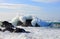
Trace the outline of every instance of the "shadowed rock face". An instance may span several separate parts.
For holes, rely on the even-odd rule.
[[[3,31],[3,32],[8,31],[13,32],[15,30],[12,28],[5,28]]]
[[[0,29],[1,32],[3,30],[1,29]]]
[[[16,33],[31,33],[29,31],[25,31],[23,28],[17,28],[13,31]]]
[[[23,24],[21,21],[18,21],[17,26],[19,26]]]
[[[7,31],[18,33],[21,32],[27,32],[22,28],[17,28],[15,27],[10,23],[6,21],[2,22],[1,28],[2,27],[6,28],[2,30],[0,28],[0,31],[4,32]],[[15,28],[15,29],[14,30],[14,28]]]
[[[3,32],[8,31],[13,32],[14,29],[13,28],[14,26],[10,23],[7,21],[3,21],[1,27],[2,27],[6,28],[2,30]]]
[[[25,30],[21,28],[17,28],[13,31],[17,33],[21,32],[25,32]]]
[[[32,19],[28,19],[27,21],[26,19],[26,26],[31,26],[31,23]]]
[[[40,27],[40,24],[39,26],[36,22],[35,27]]]
[[[32,20],[33,19],[28,19],[21,25],[25,27],[32,26],[31,22]]]
[[[10,28],[14,27],[12,24],[6,21],[2,22],[2,23],[1,27]]]

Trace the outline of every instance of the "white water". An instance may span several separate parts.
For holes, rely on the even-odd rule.
[[[39,27],[21,27],[23,28],[27,31],[30,31],[30,33],[16,33],[4,32],[0,32],[0,39],[60,39],[60,29],[47,28]]]

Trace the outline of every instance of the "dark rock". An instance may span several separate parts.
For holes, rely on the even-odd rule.
[[[3,21],[1,27],[2,27],[6,28],[2,30],[3,32],[8,31],[18,33],[23,32],[27,32],[22,28],[17,28],[15,27],[10,23],[8,21],[4,21],[4,23]],[[0,30],[1,32],[1,28]],[[19,23],[20,23],[20,22],[19,21]],[[21,22],[21,24],[22,24],[22,23]],[[15,29],[14,30],[14,28],[15,28]]]
[[[35,27],[40,27],[40,24],[39,26],[36,22]]]
[[[0,29],[1,32],[3,30],[1,29]]]
[[[32,26],[31,21],[33,20],[31,19],[27,19],[25,23],[22,24],[23,28],[24,27]]]
[[[5,28],[3,31],[3,32],[8,31],[13,32],[15,30],[12,28]]]
[[[8,31],[13,32],[14,31],[13,27],[14,27],[12,24],[7,21],[3,21],[1,27],[2,27],[6,28],[2,30],[3,32]]]
[[[7,21],[6,21],[2,22],[1,28],[2,27],[10,28],[15,26],[12,25],[12,24]]]
[[[21,32],[25,32],[25,30],[21,28],[17,28],[13,31],[17,33]]]
[[[21,21],[18,21],[17,26],[19,26],[23,24]]]

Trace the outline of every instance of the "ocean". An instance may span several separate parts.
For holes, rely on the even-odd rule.
[[[13,33],[15,32],[12,33],[8,31],[4,32],[0,32],[0,39],[60,39],[60,29],[56,28],[52,28],[42,27],[19,27],[24,29],[26,29],[24,30],[31,32],[29,33]]]

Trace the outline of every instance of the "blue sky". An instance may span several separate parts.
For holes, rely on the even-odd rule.
[[[21,16],[21,14],[28,15],[33,15],[45,20],[60,20],[59,16],[60,18],[60,0],[0,0],[0,18],[5,18],[5,20],[7,16],[7,19],[10,19],[8,17],[12,16],[13,18],[13,15],[16,15],[16,13],[20,13]],[[13,13],[15,14],[12,14]],[[9,15],[8,16],[8,14],[9,14]],[[10,16],[10,14],[11,14],[11,15]]]

